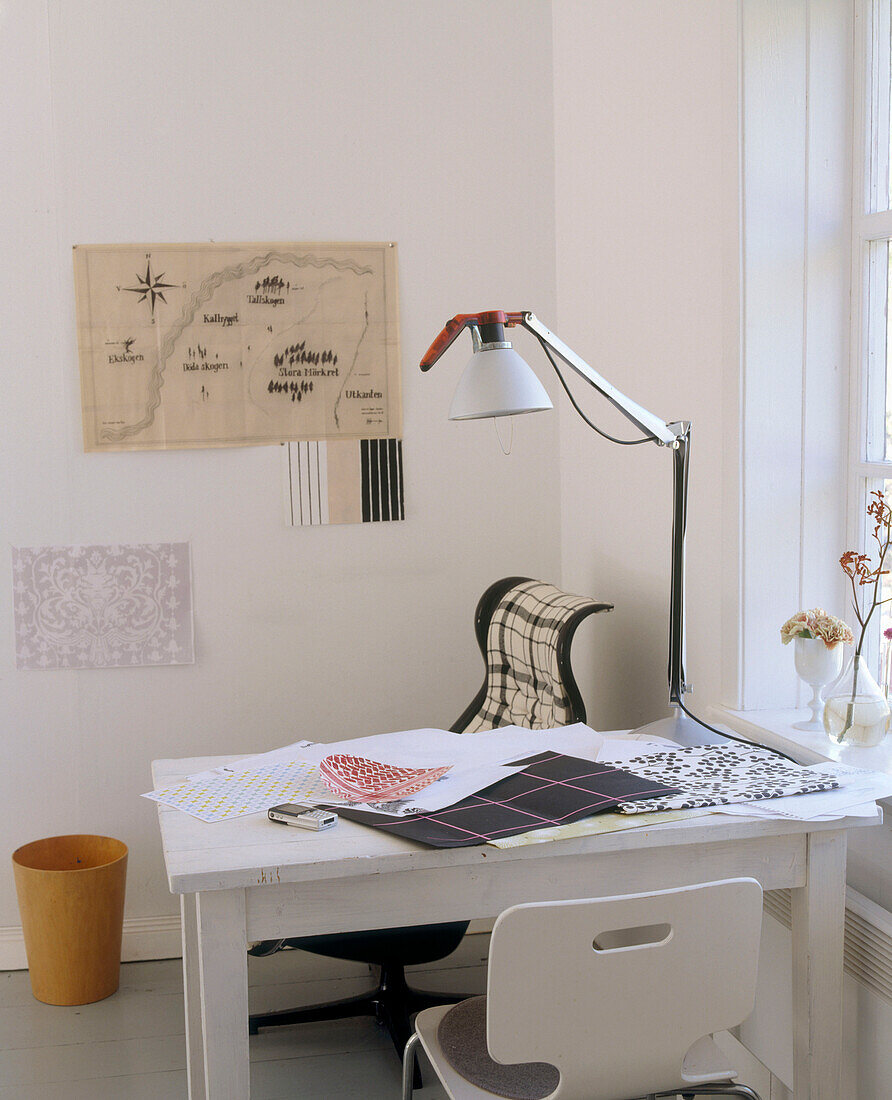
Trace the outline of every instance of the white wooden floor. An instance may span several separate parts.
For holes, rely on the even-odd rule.
[[[186,1100],[185,1047],[181,964],[179,959],[123,964],[119,992],[103,1001],[79,1007],[46,1006],[32,998],[27,971],[0,972],[0,1100]],[[358,1019],[265,1030],[251,1040],[251,1098],[257,1100],[395,1100],[400,1097],[400,1066],[388,1036],[372,1019]],[[290,952],[267,959],[250,959],[251,1011],[274,1010],[362,992],[373,984],[367,968]],[[413,982],[421,988],[482,992],[485,970],[478,956],[489,937],[470,935],[447,971],[427,970]],[[443,1100],[444,1095],[429,1073],[417,1100]],[[329,977],[333,965],[341,974],[333,984]]]
[[[185,1046],[181,963],[180,959],[123,964],[119,991],[102,1002],[78,1007],[45,1006],[32,997],[27,971],[0,972],[0,1100],[186,1100]],[[262,1100],[400,1100],[400,1065],[388,1036],[371,1018],[269,1029],[251,1039],[251,1098]],[[289,951],[269,958],[249,960],[250,1011],[268,1011],[349,996],[371,988],[373,981],[367,967]],[[488,935],[468,935],[453,956],[431,967],[414,968],[412,983],[421,989],[483,992]],[[743,1051],[729,1035],[724,1037],[743,1078],[767,1100],[790,1100],[790,1094],[757,1063],[749,1066],[739,1060]],[[415,1100],[445,1100],[445,1095],[429,1070]]]

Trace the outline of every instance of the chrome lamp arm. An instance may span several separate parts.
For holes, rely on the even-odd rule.
[[[688,483],[691,430],[691,421],[667,423],[619,391],[549,329],[532,313],[524,312],[520,323],[601,394],[658,445],[671,447],[673,451],[673,509],[670,586],[668,673],[670,705],[682,706],[687,689],[684,667],[685,655],[685,540],[687,516]]]
[[[553,333],[531,312],[524,312],[520,324],[548,346],[557,356],[590,384],[642,431],[661,446],[676,447],[678,434],[673,427],[639,405],[608,382],[584,360]]]

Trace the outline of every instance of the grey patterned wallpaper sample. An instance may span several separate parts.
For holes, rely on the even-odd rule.
[[[156,543],[135,545],[106,545],[12,548],[17,669],[24,670],[49,670],[187,664],[194,662],[190,552],[189,543]]]

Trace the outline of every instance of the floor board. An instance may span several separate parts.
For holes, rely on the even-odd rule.
[[[26,971],[0,973],[0,1100],[187,1100],[181,963],[179,959],[123,964],[120,988],[113,996],[90,1006],[62,1007],[44,1005],[33,998]],[[370,1018],[267,1029],[251,1039],[251,1100],[396,1100],[400,1095],[400,1065],[387,1034]],[[249,980],[252,1003],[295,1005],[338,994],[351,983],[371,986],[368,969],[289,952],[267,960],[251,960]],[[420,988],[482,992],[487,938],[469,935],[460,950],[443,963],[414,969],[412,983]],[[428,1068],[423,1089],[416,1091],[414,1100],[447,1100]],[[323,981],[328,966],[337,977],[324,988]]]
[[[0,973],[0,1100],[186,1100],[185,1049],[181,960],[123,964],[119,992],[93,1005],[66,1007],[44,1005],[33,998],[26,971]],[[251,1100],[393,1100],[400,1095],[400,1067],[388,1035],[371,1019],[357,1019],[265,1030],[251,1039]],[[291,958],[287,952],[276,961],[251,960],[251,1003],[295,1005],[371,987],[371,975],[347,968],[335,982],[323,985],[324,963]],[[418,1100],[445,1100],[439,1087],[429,1082],[416,1096]],[[482,976],[471,966],[458,967],[457,974],[478,986]],[[424,984],[431,988],[450,984],[436,973]]]

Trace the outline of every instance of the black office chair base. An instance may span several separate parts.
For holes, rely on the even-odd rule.
[[[368,1016],[372,1016],[388,1031],[398,1056],[402,1057],[407,1042],[412,1032],[411,1017],[420,1010],[438,1005],[458,1003],[469,994],[453,995],[416,990],[408,986],[402,966],[383,965],[377,988],[368,993],[322,1004],[249,1016],[249,1035],[258,1035],[260,1028],[294,1025],[312,1022]],[[415,1088],[421,1087],[419,1071],[415,1068]]]
[[[680,1093],[684,1100],[692,1100],[696,1097],[709,1095],[724,1096],[734,1096],[751,1100],[762,1100],[757,1092],[748,1086],[734,1083],[725,1085],[699,1085],[695,1092],[684,1091]],[[652,1094],[656,1098],[676,1097],[679,1093],[673,1092],[671,1093],[662,1093]]]

